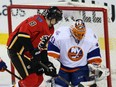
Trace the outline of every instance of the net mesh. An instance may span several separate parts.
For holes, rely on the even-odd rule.
[[[54,4],[56,3],[51,4],[47,3],[48,6],[68,6],[69,8],[71,7],[75,7],[75,9],[71,10],[73,9],[69,9],[67,10],[62,8],[63,10],[63,20],[62,20],[57,24],[55,25],[55,29],[57,29],[61,26],[71,26],[72,23],[77,19],[83,19],[87,28],[89,28],[93,29],[93,30],[96,34],[98,37],[101,50],[101,54],[103,59],[103,63],[105,66],[106,62],[106,57],[105,44],[108,44],[104,42],[104,37],[105,39],[104,32],[105,32],[104,29],[104,21],[103,17],[104,19],[103,11],[89,10],[91,11],[87,10],[77,10],[76,7],[84,7],[83,9],[89,6],[89,7],[93,8],[91,7],[95,8],[93,7],[99,7],[101,6],[86,5],[78,3],[64,2],[65,3],[60,3]],[[14,31],[14,30],[19,23],[20,23],[27,18],[36,14],[38,14],[42,13],[45,9],[39,9],[41,8],[35,9],[30,9],[32,8],[27,9],[19,8],[13,8],[11,13],[12,19],[11,17],[12,21],[12,31]],[[107,87],[106,80],[105,78],[105,83],[103,80],[103,87]],[[103,6],[102,8],[104,8]]]

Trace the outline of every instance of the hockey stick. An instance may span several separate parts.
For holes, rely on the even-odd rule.
[[[16,75],[12,72],[6,68],[3,69],[8,72],[10,74],[14,76],[19,80],[21,80],[21,78],[20,77]],[[13,82],[12,87],[16,87],[16,83],[14,83]]]
[[[16,75],[5,67],[2,68],[10,74],[14,76],[19,80],[21,80],[21,78],[20,77]],[[4,62],[1,57],[0,58],[3,62]]]
[[[58,78],[63,81],[67,84],[72,87],[75,87],[66,80],[62,77],[58,75],[57,78]],[[41,62],[39,62],[39,64],[48,70],[50,69],[46,66],[46,65]]]
[[[49,83],[51,83],[51,87],[55,87],[54,84],[55,86],[55,82],[54,78],[56,77],[52,77],[52,78],[47,80],[46,82]]]
[[[67,84],[72,87],[75,87],[71,84],[66,80],[62,77],[60,76],[58,76],[59,79],[63,81]]]
[[[14,76],[19,80],[21,80],[21,78],[20,77],[16,75],[12,72],[6,68],[4,68],[5,70],[6,71],[10,74]]]

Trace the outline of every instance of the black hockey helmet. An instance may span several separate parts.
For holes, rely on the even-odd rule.
[[[58,21],[62,20],[62,12],[58,7],[54,6],[51,7],[47,10],[46,11],[44,14],[48,19],[56,19]]]

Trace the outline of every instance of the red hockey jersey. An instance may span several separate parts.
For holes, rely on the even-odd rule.
[[[49,27],[44,17],[45,16],[39,15],[35,15],[31,17],[30,17],[25,20],[18,26],[17,27],[14,31],[14,32],[11,33],[8,39],[7,45],[8,47],[8,49],[12,49],[18,52],[26,50],[24,46],[23,47],[19,41],[18,42],[18,37],[26,38],[30,38],[31,40],[31,42],[34,48],[37,48],[40,41],[40,38],[44,35],[52,35],[54,31],[54,27],[52,26],[50,29]],[[29,45],[29,43],[25,43],[25,44]]]

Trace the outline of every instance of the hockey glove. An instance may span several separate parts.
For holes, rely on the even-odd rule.
[[[33,58],[39,58],[41,51],[37,48],[35,48],[35,49],[31,51],[31,56],[32,54]]]
[[[31,60],[31,67],[33,71],[34,72],[38,75],[43,74],[44,73],[44,69],[40,66],[42,65],[39,65],[38,59],[34,58],[32,59]]]
[[[1,57],[0,60],[0,70],[1,72],[5,71],[6,67],[7,69],[6,63],[2,61]]]
[[[90,72],[90,76],[95,76],[95,80],[99,81],[102,80],[109,75],[109,69],[102,65],[101,67],[101,65],[93,64],[88,64],[88,65]]]
[[[37,48],[35,49],[31,52],[31,53],[33,57],[31,60],[31,67],[33,71],[34,72],[38,74],[39,76],[39,74],[43,74],[43,69],[39,64],[39,63],[41,56],[40,50]]]
[[[51,37],[47,35],[43,35],[45,36],[42,36],[41,41],[38,46],[38,48],[46,49],[47,48],[47,44],[50,38]]]
[[[46,75],[54,77],[57,77],[58,76],[56,72],[56,68],[54,66],[51,62],[47,62],[49,63],[45,64],[48,68],[47,69],[43,67],[44,69],[45,76]]]

